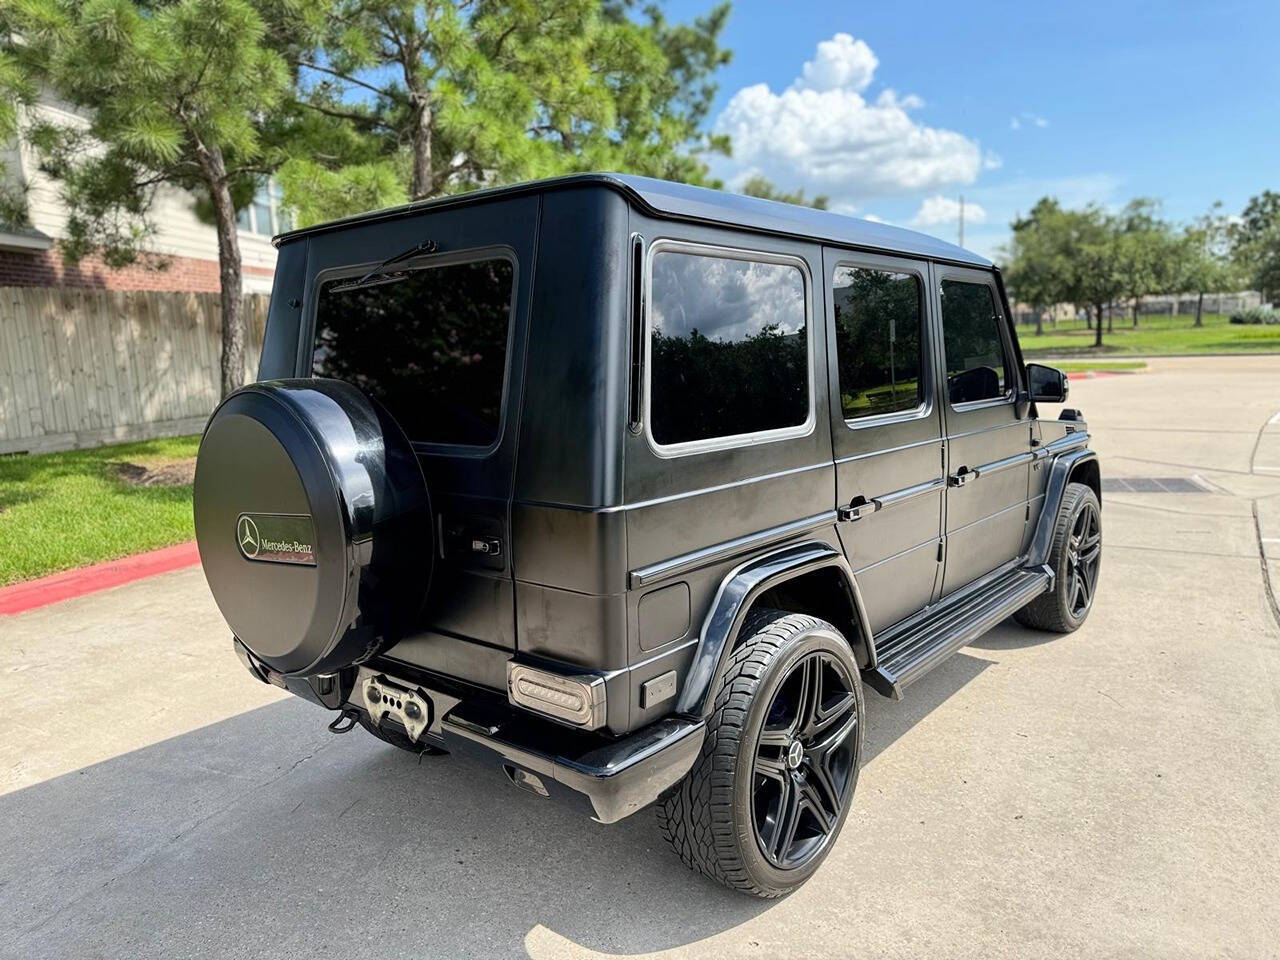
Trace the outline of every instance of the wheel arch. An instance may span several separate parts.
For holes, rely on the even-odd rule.
[[[841,551],[823,541],[806,541],[775,549],[742,562],[723,578],[703,623],[695,656],[677,705],[677,711],[705,717],[709,712],[716,680],[735,645],[742,624],[753,608],[763,605],[776,605],[791,612],[812,614],[830,622],[844,633],[860,668],[874,667],[874,647],[857,583]]]
[[[1096,455],[1073,462],[1068,478],[1068,482],[1076,482],[1083,483],[1092,489],[1101,505],[1102,497],[1100,467],[1097,457]]]
[[[1096,452],[1087,447],[1059,455],[1053,459],[1045,489],[1045,498],[1028,553],[1028,566],[1036,566],[1044,564],[1049,556],[1056,519],[1068,482],[1080,482],[1088,484],[1101,499],[1100,469]]]

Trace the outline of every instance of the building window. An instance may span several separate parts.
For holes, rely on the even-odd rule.
[[[239,228],[244,231],[270,236],[293,229],[292,213],[284,206],[282,187],[272,178],[260,184],[251,203],[237,212],[237,220]]]
[[[653,255],[651,273],[650,369],[650,431],[656,444],[671,445],[723,438],[749,437],[803,426],[810,418],[809,356],[806,278],[796,264],[663,249]]]
[[[843,266],[835,270],[832,294],[842,411],[846,420],[912,410],[923,404],[921,343],[922,301],[920,281],[914,274]]]

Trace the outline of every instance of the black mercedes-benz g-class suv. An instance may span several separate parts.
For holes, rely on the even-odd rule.
[[[729,886],[767,897],[793,890],[818,868],[845,820],[858,774],[864,722],[862,681],[889,698],[1010,614],[1027,626],[1069,632],[1088,616],[1099,574],[1100,468],[1078,413],[1042,420],[1039,405],[1067,399],[1061,372],[1022,361],[999,272],[985,259],[921,234],[819,211],[637,177],[584,175],[413,204],[282,235],[258,381],[230,396],[209,420],[194,479],[196,532],[208,582],[249,672],[332,711],[335,731],[356,725],[410,752],[472,752],[522,789],[570,801],[607,823],[656,802],[659,825],[686,864]]]

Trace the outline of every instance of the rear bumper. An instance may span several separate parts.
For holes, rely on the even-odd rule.
[[[420,741],[475,759],[505,773],[509,780],[543,795],[565,801],[603,823],[617,822],[651,803],[688,773],[697,759],[705,736],[705,722],[684,717],[667,717],[617,740],[611,740],[545,720],[474,688],[465,687],[434,675],[420,674],[413,682],[395,678],[429,699],[431,717]],[[370,718],[357,683],[368,678],[385,679],[389,674],[367,665],[341,676],[302,678],[285,677],[261,665],[237,639],[234,649],[248,670],[260,681],[275,684],[331,710],[356,711]],[[405,671],[397,667],[392,673],[402,675]]]
[[[540,731],[529,728],[539,722],[512,712],[508,718],[496,718],[487,712],[471,711],[461,702],[440,718],[441,737],[447,749],[505,769],[508,777],[514,779],[515,770],[535,775],[549,795],[583,807],[599,822],[612,824],[644,808],[686,775],[698,757],[706,731],[703,721],[675,717],[663,719],[626,737],[598,745],[582,745],[576,750],[566,744],[552,745]]]

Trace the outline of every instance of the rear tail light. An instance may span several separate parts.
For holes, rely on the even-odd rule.
[[[606,692],[603,678],[587,675],[565,676],[523,665],[509,662],[507,679],[509,700],[514,704],[584,729],[596,729],[605,723]]]

